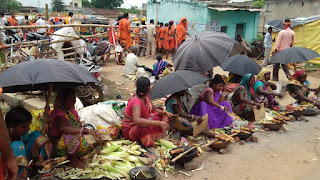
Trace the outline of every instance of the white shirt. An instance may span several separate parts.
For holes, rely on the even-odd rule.
[[[153,35],[156,35],[156,29],[155,25],[151,24],[149,24],[146,29],[147,33],[147,41],[150,42],[156,42],[155,36]]]
[[[124,68],[124,73],[128,75],[135,75],[139,66],[139,61],[137,56],[133,53],[129,53],[127,56]]]
[[[272,48],[272,38],[270,33],[268,31],[265,36],[264,42],[264,46],[270,48]]]
[[[5,23],[7,23],[7,18],[3,17],[1,18],[0,19],[0,26],[5,26]]]
[[[36,21],[36,25],[46,25],[46,22],[42,19],[41,18]],[[46,28],[39,28],[38,31],[38,33],[45,33],[46,32]]]

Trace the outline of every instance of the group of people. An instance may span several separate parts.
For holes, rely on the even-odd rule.
[[[192,134],[192,122],[195,121],[201,123],[205,115],[208,115],[208,128],[200,133],[210,138],[215,137],[215,134],[209,129],[218,128],[223,128],[227,126],[232,126],[233,120],[232,114],[233,112],[240,117],[248,121],[247,127],[251,129],[255,128],[253,123],[255,120],[254,109],[263,106],[267,108],[272,109],[279,105],[275,100],[276,96],[282,98],[283,94],[274,92],[278,87],[269,81],[271,78],[271,71],[263,69],[256,77],[251,74],[247,74],[241,79],[240,84],[233,90],[233,94],[230,98],[224,91],[228,83],[222,76],[218,74],[209,82],[207,87],[202,90],[201,94],[198,95],[197,100],[193,105],[191,110],[187,110],[183,98],[185,98],[186,91],[181,91],[173,94],[168,97],[165,104],[165,110],[159,108],[155,108],[149,96],[150,88],[150,82],[148,78],[142,77],[136,81],[136,94],[131,97],[126,108],[125,117],[123,120],[122,131],[124,137],[130,140],[137,141],[141,141],[144,146],[152,146],[156,140],[164,135],[171,127],[186,134]],[[314,101],[308,97],[311,91],[318,92],[320,89],[313,89],[306,85],[307,74],[303,71],[296,71],[286,86],[291,96],[295,98],[299,104],[311,103],[320,108],[320,103]],[[178,125],[176,121],[178,116]]]
[[[161,22],[157,23],[159,24],[155,26],[155,22],[152,18],[147,26],[143,21],[141,27],[138,27],[132,31],[131,27],[128,14],[126,12],[123,17],[119,18],[119,28],[118,35],[119,41],[124,41],[129,49],[133,44],[131,33],[135,33],[136,37],[134,41],[136,44],[140,46],[138,53],[139,56],[142,52],[147,56],[155,57],[157,50],[159,54],[160,53],[166,53],[167,60],[170,52],[174,55],[176,49],[181,45],[183,41],[185,41],[187,35],[189,35],[188,30],[187,24],[187,20],[185,17],[180,20],[179,24],[175,26],[173,20],[165,24]],[[145,44],[146,46],[146,54],[145,53]],[[137,25],[140,26],[140,24]]]

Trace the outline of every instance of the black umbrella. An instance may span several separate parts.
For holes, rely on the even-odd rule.
[[[307,48],[301,47],[292,47],[280,51],[273,56],[270,60],[271,63],[279,63],[284,64],[300,62],[308,61],[315,58],[320,57],[320,55],[315,51]]]
[[[273,27],[274,30],[278,30],[278,31],[283,29],[284,28],[283,25],[283,20],[272,20],[266,23],[267,27],[271,27],[269,26]]]
[[[179,48],[176,53],[173,57],[174,66],[176,70],[189,70],[199,72],[206,72],[212,69],[213,67],[221,65],[225,59],[231,55],[243,53],[242,52],[246,49],[237,42],[231,38],[225,33],[221,33],[209,31],[197,34],[195,37],[189,38],[184,42],[182,44]]]
[[[192,87],[200,84],[210,79],[196,72],[185,70],[181,70],[179,71],[173,72],[162,78],[155,83],[152,88],[150,94],[151,99],[155,99],[164,97],[164,96],[178,92]]]
[[[20,63],[8,69],[0,74],[0,85],[3,89],[3,93],[14,92],[19,92],[39,90],[48,90],[46,101],[46,105],[44,115],[44,121],[42,129],[43,133],[44,131],[49,118],[49,106],[51,99],[51,94],[53,89],[57,89],[65,87],[74,87],[85,84],[90,83],[98,83],[98,80],[84,68],[72,63],[64,61],[58,60],[48,60],[40,59],[38,60]]]
[[[50,60],[38,59],[40,60],[31,61],[20,63],[8,69],[0,74],[0,85],[3,89],[4,93],[22,92],[26,91],[43,90],[48,90],[48,84],[54,84],[54,88],[57,89],[65,87],[74,87],[85,84],[90,83],[98,83],[97,79],[85,69],[73,63],[68,62],[59,60]]]
[[[221,66],[222,69],[231,73],[237,74],[243,76],[249,73],[256,75],[257,74],[261,71],[261,67],[253,60],[248,57],[248,56],[240,54],[237,54],[226,59],[224,63]]]

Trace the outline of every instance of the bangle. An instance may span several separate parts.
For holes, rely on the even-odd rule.
[[[80,134],[82,134],[83,128],[83,127],[82,125],[80,132]]]
[[[220,106],[220,108],[223,112],[225,108],[224,106]]]
[[[29,163],[29,166],[32,166],[30,165],[34,162],[33,161],[32,159]]]
[[[194,120],[194,114],[192,114],[192,120]]]

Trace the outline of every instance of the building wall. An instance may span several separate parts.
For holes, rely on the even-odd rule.
[[[72,6],[75,7],[76,7],[75,5],[77,2],[77,7],[80,8],[82,8],[82,0],[73,0],[72,2]]]
[[[260,18],[259,29],[259,33],[266,32],[264,28],[265,23],[271,20],[277,20],[275,19],[283,20],[286,18],[309,17],[308,16],[320,15],[320,0],[266,0],[265,10],[270,11],[271,12],[265,12],[261,14]]]
[[[158,5],[158,21],[161,22],[167,23],[171,20],[175,20],[175,25],[179,23],[179,22],[182,17],[186,17],[188,21],[188,32],[192,35],[196,33],[196,32],[200,32],[204,31],[207,27],[207,23],[209,22],[208,15],[208,9],[206,4],[190,0],[162,0],[161,3],[157,3]],[[156,20],[156,3],[152,3],[153,0],[148,0],[147,11],[147,20],[153,19]]]
[[[224,11],[220,12],[216,10],[209,9],[209,13],[210,21],[218,21],[218,26],[223,27],[221,26],[225,26],[227,27],[227,31],[226,32],[231,38],[235,38],[236,28],[236,24],[246,24],[244,25],[244,29],[243,38],[248,42],[252,42],[252,40],[256,38],[258,32],[258,28],[260,12],[239,11]]]

